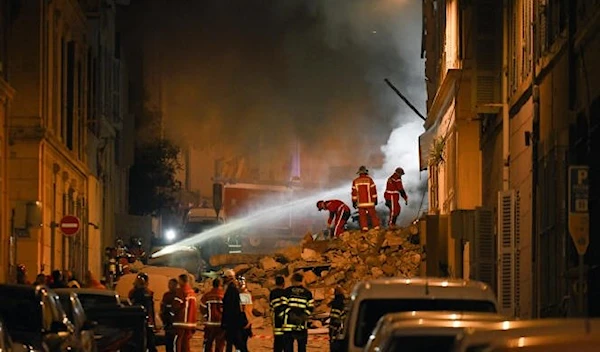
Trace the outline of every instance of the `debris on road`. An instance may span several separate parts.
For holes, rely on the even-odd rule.
[[[254,302],[253,314],[256,318],[255,326],[270,325],[271,320],[268,302],[269,292],[275,285],[275,276],[280,275],[286,278],[286,285],[290,285],[290,278],[293,273],[299,271],[303,272],[306,286],[312,291],[315,301],[315,310],[313,317],[312,328],[320,328],[326,326],[329,309],[327,305],[332,297],[334,288],[339,285],[349,292],[357,282],[382,277],[413,277],[418,275],[420,264],[424,258],[422,247],[418,243],[418,235],[408,229],[374,230],[364,233],[360,231],[349,231],[342,233],[339,238],[331,240],[315,241],[311,235],[307,234],[300,245],[281,249],[271,256],[251,254],[228,254],[216,256],[210,259],[211,264],[216,263],[224,267],[232,268],[237,274],[245,277],[248,288],[252,294]],[[209,279],[203,283],[203,291],[209,290],[212,286]]]

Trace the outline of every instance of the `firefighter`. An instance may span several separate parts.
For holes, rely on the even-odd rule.
[[[197,311],[196,296],[194,291],[189,284],[189,276],[186,274],[182,274],[178,276],[179,287],[175,301],[175,315],[173,324],[176,334],[176,341],[175,343],[177,352],[190,352],[190,341],[196,329],[197,317]]]
[[[133,305],[138,305],[142,306],[146,309],[147,315],[146,319],[147,321],[147,348],[149,352],[156,352],[155,336],[154,331],[155,323],[154,300],[154,292],[149,289],[149,276],[145,273],[139,272],[134,283],[134,288],[130,291],[128,296]]]
[[[275,279],[275,283],[276,287],[270,292],[269,300],[269,304],[272,311],[274,341],[273,352],[283,352],[284,350],[283,330],[282,328],[284,311],[285,308],[283,298],[285,291],[284,289],[285,281],[284,277],[279,275]]]
[[[408,198],[403,186],[402,177],[405,173],[401,167],[398,167],[392,175],[388,178],[384,195],[385,203],[390,210],[389,220],[388,225],[389,228],[395,228],[397,219],[400,214],[401,208],[399,202],[401,196],[404,200],[406,205],[408,205]]]
[[[339,337],[343,329],[343,325],[346,315],[345,293],[342,287],[339,286],[335,288],[334,294],[334,298],[329,305],[331,309],[330,312],[329,337],[330,345],[330,352],[336,352],[340,350],[339,341]]]
[[[357,173],[359,176],[353,180],[352,189],[352,197],[353,207],[359,211],[359,221],[362,231],[365,232],[369,230],[368,222],[368,218],[370,218],[372,227],[377,230],[379,229],[379,220],[376,213],[375,208],[377,204],[377,191],[375,183],[369,175],[369,171],[365,166],[361,166]]]
[[[223,307],[223,298],[225,293],[221,284],[221,280],[217,278],[213,280],[212,284],[213,288],[202,296],[200,303],[200,308],[206,319],[204,331],[204,351],[211,352],[213,351],[213,342],[215,346],[214,352],[223,352],[225,345],[225,332],[221,326]]]
[[[284,352],[294,352],[294,341],[297,341],[299,352],[305,352],[306,348],[308,336],[308,321],[314,309],[314,302],[312,294],[310,290],[303,286],[303,282],[304,276],[300,273],[294,273],[291,279],[291,286],[285,289],[283,299],[285,306],[283,326],[284,334]]]
[[[320,211],[325,210],[329,210],[329,217],[327,222],[327,226],[329,230],[330,237],[338,237],[344,231],[347,220],[350,218],[350,208],[343,202],[339,200],[335,199],[333,200],[325,201],[321,200],[317,202],[317,209]]]
[[[168,291],[164,293],[161,303],[160,316],[163,322],[165,334],[165,344],[167,352],[175,352],[175,332],[173,326],[173,318],[175,314],[173,307],[177,296],[178,283],[178,279],[170,279],[168,283]]]

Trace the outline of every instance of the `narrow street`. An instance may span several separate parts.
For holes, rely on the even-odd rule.
[[[255,332],[255,337],[251,338],[248,343],[249,351],[254,352],[258,352],[273,351],[273,337],[271,331],[264,329],[257,329]],[[322,334],[320,335],[309,335],[309,338],[307,346],[307,352],[323,352],[329,349],[328,335]],[[203,334],[200,330],[194,336],[192,340],[192,351],[197,352],[202,351],[203,337],[202,339]],[[158,349],[159,352],[164,352],[166,347],[161,345]]]

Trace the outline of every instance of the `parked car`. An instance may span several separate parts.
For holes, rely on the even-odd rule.
[[[14,343],[11,338],[7,330],[5,329],[3,321],[0,318],[0,351],[21,352],[30,352],[30,347],[26,346],[21,343]]]
[[[409,352],[426,350],[439,352],[450,351],[454,344],[455,338],[464,331],[470,329],[491,329],[508,319],[504,316],[493,313],[469,313],[444,311],[418,312],[414,311],[402,313],[391,313],[381,318],[373,331],[365,348],[364,352],[392,352],[398,350]]]
[[[57,293],[60,301],[69,319],[74,324],[74,333],[80,350],[86,352],[96,352],[98,351],[95,339],[94,329],[97,325],[96,321],[88,320],[83,307],[76,293],[69,289],[56,289],[52,291]]]
[[[130,351],[146,351],[146,313],[143,307],[135,306],[126,306],[121,303],[121,298],[115,291],[96,289],[81,289],[74,288],[70,289],[56,289],[57,292],[73,293],[77,295],[85,313],[89,319],[98,323],[94,329],[94,333],[97,344],[98,351],[103,352]]]
[[[358,352],[363,350],[377,323],[382,316],[389,313],[416,311],[455,311],[496,313],[498,309],[496,298],[491,288],[485,284],[477,281],[455,280],[440,278],[418,278],[414,279],[396,278],[387,278],[365,281],[357,284],[352,292],[349,312],[341,336],[335,337],[342,349],[351,352]]]
[[[536,352],[559,351],[598,351],[600,331],[600,319],[596,318],[591,319],[583,318],[551,319],[539,319],[515,321],[507,321],[496,325],[494,329],[468,331],[464,334],[458,337],[453,352],[481,352],[496,351],[500,352],[521,351]]]
[[[26,345],[31,351],[50,352],[66,352],[78,351],[78,344],[74,333],[75,329],[62,307],[56,294],[44,286],[14,285],[5,285],[0,285],[0,318],[4,320],[5,326],[13,341]]]

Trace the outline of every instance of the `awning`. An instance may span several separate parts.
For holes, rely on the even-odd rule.
[[[433,145],[434,139],[436,138],[440,119],[436,119],[435,123],[427,130],[419,136],[419,152],[420,172],[428,169],[428,162],[430,154],[431,149]]]

